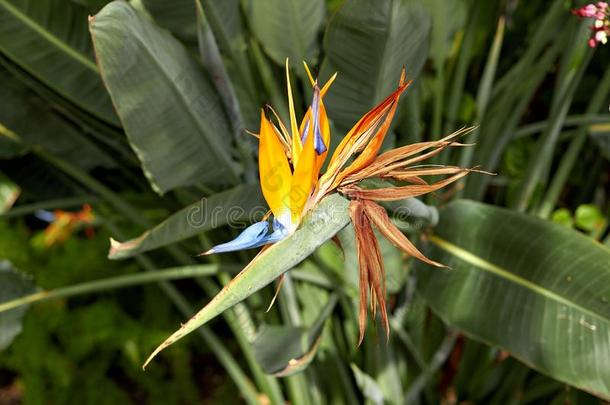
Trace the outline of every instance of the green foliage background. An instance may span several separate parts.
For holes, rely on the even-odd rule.
[[[587,48],[588,24],[569,13],[579,1],[397,0],[115,0],[0,0],[0,348],[0,403],[56,404],[190,403],[308,404],[483,403],[599,403],[610,398],[610,162],[610,77],[608,50]],[[380,241],[386,267],[392,336],[386,344],[378,322],[370,322],[364,344],[357,347],[358,273],[353,231],[346,214],[325,222],[332,206],[347,204],[339,194],[328,198],[302,227],[233,288],[232,301],[220,298],[205,309],[205,325],[164,352],[143,373],[141,365],[153,349],[216,294],[256,254],[250,251],[200,259],[194,255],[230,238],[265,212],[256,174],[256,141],[243,130],[257,131],[260,108],[269,102],[286,121],[287,109],[283,63],[289,56],[299,116],[312,94],[300,61],[306,60],[324,82],[336,71],[340,73],[326,99],[335,146],[353,123],[394,88],[403,65],[414,82],[403,99],[384,148],[437,139],[466,125],[479,125],[464,141],[477,145],[440,154],[432,163],[482,167],[498,176],[473,175],[448,192],[386,205],[396,224],[433,259],[451,265],[451,273],[412,262],[384,240]],[[77,210],[89,203],[95,212],[94,235],[80,227],[63,243],[45,247],[40,210]],[[271,282],[281,273],[288,275],[274,308],[266,311],[275,291]],[[241,208],[237,216],[213,218],[215,208],[226,210]],[[337,234],[343,250],[318,236]]]

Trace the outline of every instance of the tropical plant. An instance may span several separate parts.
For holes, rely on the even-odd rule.
[[[0,367],[19,373],[28,402],[196,402],[201,398],[252,403],[319,403],[558,402],[610,399],[610,256],[608,170],[608,97],[610,86],[607,50],[597,45],[606,29],[608,5],[471,0],[444,2],[436,0],[176,0],[0,0],[0,259]],[[219,365],[213,371],[239,391],[198,393],[199,363]],[[100,384],[83,384],[71,394],[56,388],[64,381],[82,381],[68,365],[84,363]],[[198,333],[163,352],[142,372],[146,358],[192,332]],[[160,389],[175,383],[170,400]],[[95,392],[104,388],[110,393],[103,401]],[[107,246],[109,263],[98,255]],[[264,246],[261,253],[239,250]],[[91,267],[76,275],[67,269]],[[64,355],[53,342],[67,347]],[[367,304],[373,313],[367,325]]]

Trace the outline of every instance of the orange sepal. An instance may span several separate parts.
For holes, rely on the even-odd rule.
[[[297,165],[293,174],[290,192],[290,206],[293,222],[298,222],[312,190],[317,174],[315,171],[316,155],[313,142],[314,142],[313,125],[310,125],[309,133],[306,140]]]
[[[261,119],[259,141],[259,172],[261,189],[264,197],[275,217],[279,218],[288,213],[289,206],[289,197],[291,189],[292,175],[284,148],[270,121],[266,117],[261,109]]]

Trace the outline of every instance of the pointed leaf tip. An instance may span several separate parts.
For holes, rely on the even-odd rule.
[[[304,218],[302,225],[294,233],[258,254],[253,261],[232,280],[202,309],[161,344],[148,358],[144,365],[145,366],[160,352],[180,339],[272,282],[277,277],[289,270],[309,256],[312,252],[342,229],[349,223],[348,207],[349,201],[338,194],[333,194],[324,198],[314,210]]]

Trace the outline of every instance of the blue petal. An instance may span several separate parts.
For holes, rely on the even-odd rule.
[[[272,233],[266,236],[260,241],[258,243],[255,247],[256,247],[277,242],[283,239],[287,236],[288,236],[288,232],[286,228],[282,225],[280,223],[280,227],[272,232]]]
[[[315,86],[314,91],[313,98],[311,106],[311,115],[313,118],[314,126],[313,130],[314,134],[314,147],[318,155],[320,155],[325,152],[326,152],[327,148],[323,140],[320,127],[319,118],[319,107],[320,97],[319,90],[317,86]],[[301,141],[304,145],[309,131],[310,120],[305,123],[304,131],[301,135]]]
[[[54,221],[55,219],[55,215],[51,212],[47,210],[43,210],[42,209],[35,211],[34,215],[39,219],[46,222],[50,223]]]
[[[261,246],[261,243],[265,238],[268,233],[268,221],[262,221],[254,224],[245,229],[243,232],[232,241],[221,244],[215,246],[204,254],[228,252],[252,248]]]
[[[326,151],[327,149],[323,141],[320,128],[319,115],[319,109],[320,95],[319,90],[317,86],[315,86],[312,104],[312,113],[314,124],[314,147],[318,155],[320,155]]]

